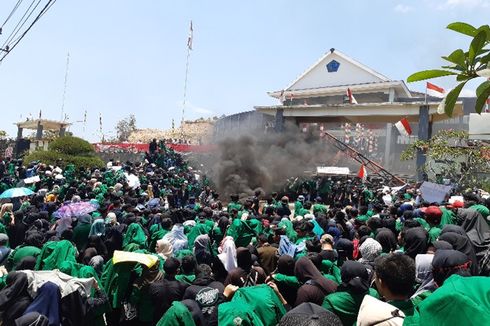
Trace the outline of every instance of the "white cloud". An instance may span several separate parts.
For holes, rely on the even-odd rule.
[[[472,89],[463,89],[460,94],[460,97],[476,97],[476,90]]]
[[[490,7],[490,0],[446,0],[442,1],[438,1],[436,8],[440,10],[445,10],[459,8],[465,9],[486,8]]]
[[[408,5],[402,4],[398,4],[394,7],[394,11],[400,13],[406,13],[410,12],[414,10],[414,7]]]
[[[209,116],[214,114],[216,113],[212,110],[198,106],[195,105],[189,102],[186,102],[185,107],[185,111],[191,111],[195,113],[203,115],[207,115]],[[181,102],[177,104],[179,108],[182,109],[183,105],[183,103]]]

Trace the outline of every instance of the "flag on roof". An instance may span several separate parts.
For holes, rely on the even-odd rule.
[[[367,178],[367,171],[364,165],[365,164],[362,164],[358,173],[358,177],[362,179],[364,182]]]
[[[349,99],[349,103],[352,104],[358,104],[358,103],[352,93],[351,89],[349,87],[347,90],[347,95]]]
[[[398,129],[399,133],[403,136],[409,136],[412,134],[412,130],[408,120],[407,118],[404,118],[402,119],[396,123],[395,122],[395,127]]]
[[[189,34],[187,44],[189,50],[192,50],[193,36],[193,28],[192,19],[190,23],[190,27]]]
[[[435,97],[442,98],[445,96],[445,91],[443,88],[433,84],[429,82],[427,82],[426,85],[426,93],[431,96]]]

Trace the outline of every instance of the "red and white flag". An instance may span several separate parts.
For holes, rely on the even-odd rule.
[[[446,94],[444,89],[443,88],[428,82],[426,84],[426,94],[434,97],[443,98]]]
[[[396,123],[395,122],[395,127],[398,129],[399,133],[403,136],[409,136],[412,134],[412,130],[408,120],[407,118],[404,118],[402,119]]]
[[[192,50],[193,36],[193,26],[192,21],[191,19],[190,26],[189,35],[188,37],[187,46],[189,50]]]
[[[358,104],[358,103],[353,95],[351,90],[350,89],[349,87],[346,92],[346,96],[347,95],[349,99],[349,103],[352,104]]]
[[[358,173],[358,177],[362,179],[364,182],[367,178],[367,171],[364,165],[362,164]]]

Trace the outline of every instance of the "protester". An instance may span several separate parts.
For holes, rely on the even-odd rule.
[[[297,189],[266,194],[260,189],[253,189],[248,193],[219,193],[207,179],[189,166],[182,156],[154,140],[143,162],[111,162],[104,168],[82,168],[71,165],[49,166],[36,161],[24,168],[21,162],[7,162],[2,188],[12,188],[28,174],[39,175],[41,181],[28,186],[36,193],[32,196],[12,199],[0,207],[0,314],[4,325],[183,325],[340,325],[399,325],[405,320],[410,325],[441,325],[450,322],[449,315],[462,324],[484,324],[488,320],[490,284],[486,278],[490,273],[490,229],[485,219],[489,202],[470,192],[464,192],[465,203],[427,203],[415,185],[396,190],[379,184],[344,178],[310,180]],[[463,317],[454,315],[461,306]],[[468,299],[463,295],[468,288]]]

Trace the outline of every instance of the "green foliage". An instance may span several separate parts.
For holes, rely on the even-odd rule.
[[[68,164],[73,164],[77,167],[89,168],[94,167],[103,167],[104,163],[100,158],[95,155],[95,152],[91,144],[84,140],[76,137],[68,136],[60,137],[53,141],[49,146],[49,151],[39,150],[28,155],[24,158],[24,162],[28,163],[34,161],[40,161],[50,165],[54,165],[58,163],[58,160],[61,160],[61,166],[64,167]]]
[[[6,138],[7,134],[4,130],[0,130],[0,139],[2,139]]]
[[[44,163],[49,165],[53,165],[57,164],[58,160],[61,160],[61,167],[64,168],[68,164],[73,164],[77,167],[90,168],[94,167],[101,168],[105,165],[103,161],[97,156],[79,156],[62,154],[51,151],[44,151],[40,150],[34,152],[30,154],[24,158],[24,162],[28,163],[34,161],[40,161]]]
[[[419,150],[426,154],[427,160],[423,168],[424,172],[442,176],[451,180],[459,185],[461,189],[473,187],[487,187],[490,183],[490,163],[485,155],[490,148],[479,143],[473,143],[469,140],[469,136],[466,131],[452,130],[441,130],[428,141],[419,140],[408,146],[406,150],[401,154],[401,160],[409,160],[414,159],[416,154]]]
[[[82,155],[80,156],[92,155],[94,152],[93,146],[88,142],[80,138],[71,136],[67,136],[63,137],[59,137],[49,144],[49,150],[57,153],[69,155]]]
[[[441,57],[450,63],[450,65],[442,66],[443,69],[436,69],[421,71],[413,74],[407,78],[407,82],[412,82],[452,75],[456,75],[456,81],[461,82],[452,91],[448,93],[445,99],[445,113],[450,116],[452,115],[456,101],[466,83],[473,79],[481,77],[490,77],[490,69],[489,65],[490,59],[490,29],[489,25],[483,25],[478,28],[463,22],[455,22],[446,27],[453,31],[472,37],[468,50],[466,52],[461,49],[457,49],[447,56]],[[475,107],[476,113],[481,113],[487,99],[490,95],[490,83],[484,81],[478,89],[477,94],[477,101]]]

